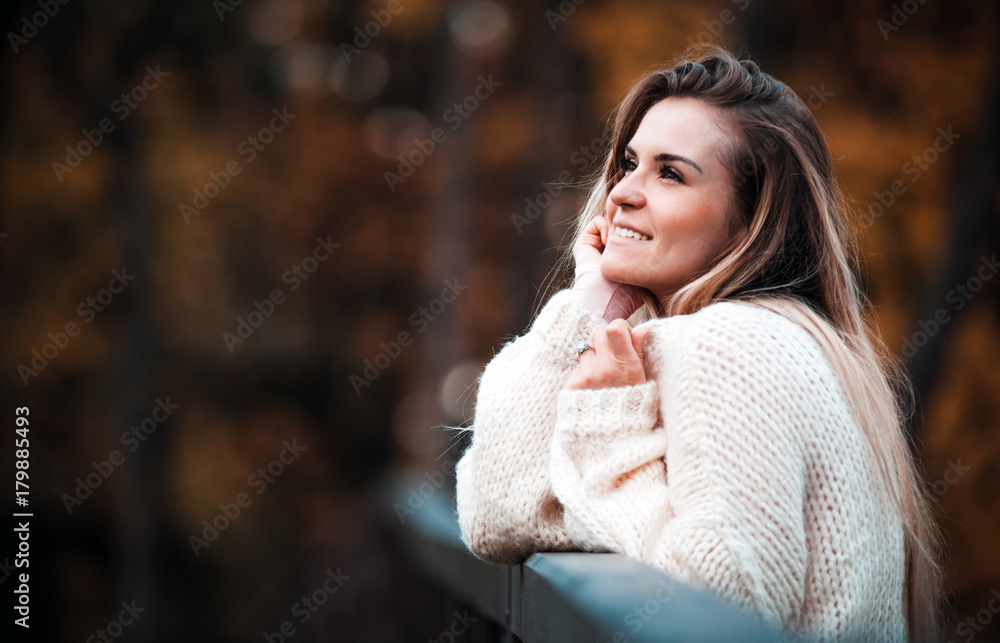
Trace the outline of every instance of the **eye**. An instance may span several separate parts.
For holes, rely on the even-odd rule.
[[[671,166],[667,165],[663,165],[660,169],[660,174],[664,177],[676,181],[680,183],[684,183],[683,177],[676,169]]]
[[[629,158],[624,155],[620,155],[618,161],[618,163],[621,169],[626,173],[630,171],[635,169],[636,166],[634,160]]]

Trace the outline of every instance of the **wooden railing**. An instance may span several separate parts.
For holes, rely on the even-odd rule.
[[[781,643],[781,633],[652,567],[620,555],[603,553],[536,553],[518,566],[489,565],[472,555],[461,540],[448,488],[438,488],[415,504],[413,492],[427,480],[400,478],[388,484],[382,497],[406,558],[424,580],[467,608],[478,617],[492,622],[491,634],[466,638],[451,636],[448,640],[522,641],[526,643],[593,643],[744,642]]]

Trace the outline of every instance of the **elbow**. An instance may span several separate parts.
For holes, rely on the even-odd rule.
[[[484,561],[495,564],[510,565],[520,564],[537,551],[555,551],[571,549],[572,545],[561,524],[547,519],[545,509],[539,516],[531,512],[509,511],[491,504],[489,511],[470,511],[468,507],[459,509],[459,522],[462,540],[471,553]]]
[[[473,503],[464,503],[460,501],[458,509],[458,519],[462,541],[471,553],[485,562],[501,565],[518,565],[533,553],[545,548],[544,544],[553,539],[544,537],[545,529],[534,522],[530,516],[505,508],[497,502]]]
[[[462,540],[471,553],[484,561],[496,564],[516,564],[524,558],[515,545],[517,531],[509,519],[511,514],[502,510],[493,499],[482,497],[483,490],[476,488],[474,475],[473,452],[471,448],[457,465],[456,472],[456,486],[457,516]]]
[[[512,538],[510,534],[498,533],[489,529],[480,521],[472,521],[473,525],[462,525],[462,539],[469,551],[478,558],[488,563],[500,565],[515,565],[524,561],[531,553],[520,546],[516,538]]]

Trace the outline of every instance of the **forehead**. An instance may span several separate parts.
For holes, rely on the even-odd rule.
[[[629,144],[639,155],[669,153],[687,156],[700,163],[714,161],[719,162],[723,148],[729,144],[730,132],[724,121],[724,114],[720,108],[694,98],[671,98],[661,100],[652,106],[645,114]]]

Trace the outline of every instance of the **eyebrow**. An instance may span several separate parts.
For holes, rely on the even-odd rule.
[[[692,160],[686,157],[679,155],[666,153],[662,153],[657,155],[652,159],[656,162],[667,161],[677,161],[687,163],[699,172],[703,174],[702,168]],[[634,156],[638,156],[630,146],[626,145],[624,150]]]

